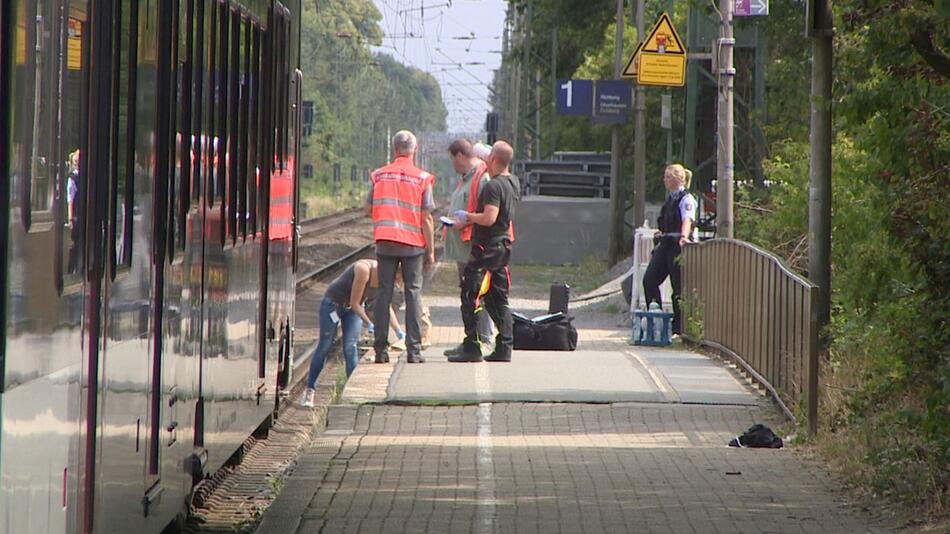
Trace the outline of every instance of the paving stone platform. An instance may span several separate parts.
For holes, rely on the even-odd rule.
[[[512,363],[450,364],[440,353],[460,340],[461,331],[456,300],[446,291],[427,298],[434,324],[426,363],[361,364],[351,378],[339,404],[330,408],[327,428],[312,441],[274,504],[265,513],[257,532],[271,534],[325,532],[506,532],[783,533],[787,532],[842,533],[879,532],[886,530],[848,505],[822,469],[792,449],[766,450],[728,448],[725,444],[738,433],[759,421],[778,429],[789,427],[768,400],[715,360],[683,350],[643,349],[626,344],[628,333],[596,303],[575,310],[580,333],[578,353],[515,352]],[[513,306],[530,314],[543,311],[546,301],[516,300]]]

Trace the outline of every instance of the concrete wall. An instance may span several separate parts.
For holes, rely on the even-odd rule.
[[[527,196],[518,204],[515,220],[516,240],[512,254],[512,264],[534,263],[557,264],[579,263],[589,256],[605,259],[607,251],[610,199],[594,199],[561,197]]]

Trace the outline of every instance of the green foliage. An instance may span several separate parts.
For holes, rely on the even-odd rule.
[[[417,133],[445,131],[447,114],[438,83],[431,75],[401,64],[389,55],[373,52],[370,47],[381,45],[380,13],[370,0],[317,0],[304,3],[302,17],[301,68],[304,73],[303,99],[314,102],[314,118],[311,136],[303,140],[302,163],[314,166],[314,178],[303,183],[308,192],[322,194],[332,190],[333,164],[338,163],[342,165],[344,182],[348,180],[351,166],[361,169],[372,169],[384,163],[387,157],[388,136],[401,129],[410,129]],[[319,203],[318,197],[312,197],[311,202]],[[308,189],[306,182],[314,182]]]
[[[684,94],[682,89],[671,88],[667,90],[650,89],[646,93],[647,108],[656,112],[646,114],[647,160],[647,200],[657,202],[662,201],[664,193],[661,177],[666,161],[666,143],[667,131],[661,128],[659,111],[662,92],[672,94],[672,120],[674,124],[683,122],[682,114]],[[615,57],[616,23],[608,17],[607,19],[583,19],[576,24],[593,24],[584,30],[586,42],[590,42],[590,47],[576,63],[575,71],[563,75],[570,78],[598,80],[613,79]],[[587,118],[559,116],[556,121],[559,150],[576,151],[609,151],[611,142],[611,126],[592,124]],[[632,120],[621,127],[623,176],[632,176],[633,170],[635,127]],[[623,63],[635,49],[638,40],[636,29],[629,19],[629,9],[626,10],[623,37]],[[627,198],[632,198],[632,182],[624,179],[621,184],[623,193]],[[659,13],[662,9],[661,2],[650,1],[647,9],[648,13]],[[679,136],[674,132],[674,161],[678,153]],[[558,28],[573,28],[575,23],[562,24]],[[674,23],[681,27],[686,23],[683,17]],[[559,55],[559,72],[563,72]]]
[[[693,341],[698,342],[704,339],[705,335],[705,324],[704,320],[705,304],[702,300],[700,300],[697,294],[693,294],[683,300],[685,300],[684,312],[686,320],[686,336]]]
[[[900,2],[845,0],[835,3],[837,18],[834,109],[837,138],[833,153],[832,321],[828,329],[830,344],[823,379],[822,415],[831,449],[855,484],[871,493],[900,500],[933,517],[950,511],[950,306],[947,280],[950,275],[950,250],[946,238],[950,230],[944,207],[950,190],[950,73],[942,72],[941,59],[928,53],[927,41],[946,62],[950,31],[950,18],[937,12],[943,4],[911,0]],[[737,235],[781,254],[797,269],[805,271],[809,153],[802,116],[774,117],[767,128],[773,142],[765,168],[770,185],[766,191],[739,187],[737,222]],[[777,94],[784,109],[808,109],[807,84],[801,83]],[[770,71],[790,82],[797,76],[807,80],[808,64],[771,62]],[[789,42],[789,55],[799,61],[802,48]]]

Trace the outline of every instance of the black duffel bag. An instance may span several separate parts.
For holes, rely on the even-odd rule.
[[[576,328],[572,324],[573,318],[559,312],[537,318],[532,320],[521,314],[514,312],[513,316],[514,336],[514,349],[523,350],[548,350],[571,351],[576,349],[578,336]]]

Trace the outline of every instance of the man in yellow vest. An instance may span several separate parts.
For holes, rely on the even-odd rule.
[[[418,145],[415,135],[406,129],[396,133],[391,141],[395,158],[393,162],[374,171],[366,208],[373,220],[378,264],[379,287],[374,308],[374,323],[368,326],[373,331],[373,324],[384,325],[374,331],[375,363],[388,363],[388,330],[390,307],[397,268],[401,267],[406,303],[406,350],[408,363],[423,363],[424,359],[421,355],[421,322],[422,310],[421,295],[424,266],[435,264],[432,211],[435,207],[432,191],[434,176],[415,166],[414,160]]]

